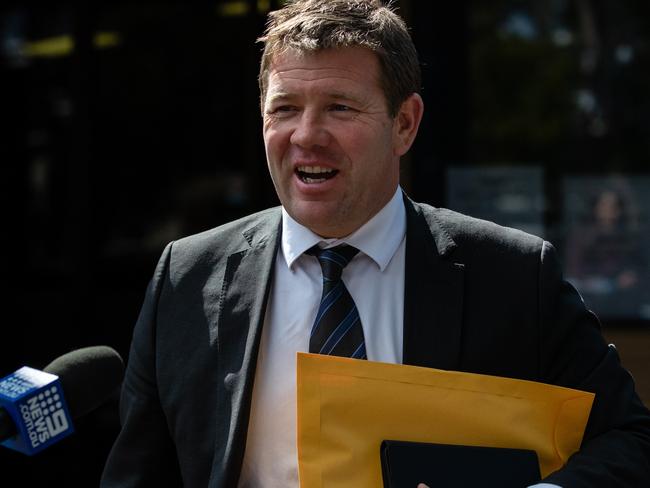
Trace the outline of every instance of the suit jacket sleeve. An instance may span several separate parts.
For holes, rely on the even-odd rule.
[[[101,488],[124,488],[148,486],[165,487],[177,487],[182,485],[175,449],[169,431],[166,419],[162,410],[155,374],[155,333],[156,313],[159,298],[169,263],[171,248],[171,243],[163,253],[147,290],[144,302],[135,329],[120,401],[120,414],[122,429],[109,455],[101,481]]]
[[[539,290],[542,375],[547,382],[594,392],[595,400],[580,451],[573,455],[565,467],[543,480],[566,488],[597,487],[633,487],[650,486],[650,415],[635,392],[633,379],[621,365],[616,349],[604,342],[597,319],[585,306],[578,292],[562,278],[555,252],[550,244],[543,243]]]

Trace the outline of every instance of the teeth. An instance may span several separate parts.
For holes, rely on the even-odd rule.
[[[313,174],[320,173],[330,173],[334,171],[333,169],[317,166],[300,166],[296,169],[301,172]]]
[[[303,180],[307,183],[309,184],[314,183],[320,183],[326,181],[326,179],[324,178],[311,178],[305,177]]]
[[[321,183],[326,181],[332,177],[337,173],[337,170],[332,169],[315,165],[311,166],[304,165],[296,168],[298,175],[304,182],[308,184]]]

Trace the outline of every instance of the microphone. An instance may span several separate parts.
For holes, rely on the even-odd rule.
[[[66,437],[74,431],[72,420],[87,414],[104,403],[121,384],[124,372],[124,366],[121,356],[113,349],[106,346],[93,346],[75,350],[61,356],[50,363],[41,371],[25,366],[0,380],[0,443],[6,447],[31,455],[35,454]]]

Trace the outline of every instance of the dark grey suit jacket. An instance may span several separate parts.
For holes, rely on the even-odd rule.
[[[482,373],[544,382],[596,392],[596,398],[581,451],[572,457],[568,464],[546,480],[567,487],[650,487],[650,415],[637,397],[630,375],[620,366],[617,352],[603,341],[596,316],[586,310],[578,293],[562,279],[553,246],[534,236],[448,211],[405,200],[407,212],[406,264],[403,359],[406,364]],[[277,207],[172,243],[165,249],[151,281],[135,331],[122,393],[121,412],[123,427],[109,457],[102,480],[103,488],[188,486],[193,487],[236,487],[244,452],[253,381],[261,331],[280,234],[281,212]]]

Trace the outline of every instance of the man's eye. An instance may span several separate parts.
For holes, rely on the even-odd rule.
[[[291,105],[281,105],[276,107],[270,107],[266,112],[266,116],[270,120],[276,120],[291,119],[295,115],[299,108]]]
[[[330,110],[339,112],[343,112],[352,111],[352,108],[348,106],[341,104],[333,104],[332,106],[331,104]]]
[[[270,115],[284,115],[289,114],[296,111],[296,107],[289,105],[281,105],[283,106],[279,106],[271,108],[267,113]]]

